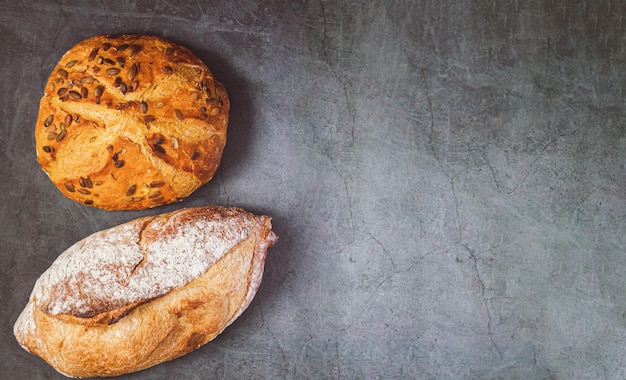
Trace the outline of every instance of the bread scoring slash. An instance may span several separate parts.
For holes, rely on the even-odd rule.
[[[271,217],[254,215],[238,208],[208,206],[183,209],[169,213],[141,218],[91,235],[68,248],[37,280],[27,304],[14,325],[15,338],[24,349],[42,358],[59,372],[69,377],[109,377],[141,370],[186,354],[215,338],[248,307],[261,283],[267,249],[277,241],[277,235],[271,230]]]
[[[49,77],[41,101],[35,129],[36,152],[39,163],[54,184],[66,197],[82,204],[109,210],[139,210],[171,203],[185,198],[211,179],[220,164],[222,153],[225,146],[230,104],[226,90],[199,57],[183,46],[151,35],[130,34],[94,36],[78,43],[62,56]]]

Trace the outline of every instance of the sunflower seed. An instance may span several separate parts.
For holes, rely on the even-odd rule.
[[[141,45],[133,45],[132,48],[130,56],[133,57],[137,54],[142,50],[143,50],[143,46]]]
[[[117,74],[121,71],[120,70],[119,68],[110,68],[106,70],[106,72],[107,74],[112,76]]]
[[[164,202],[164,198],[162,197],[152,198],[153,203],[158,204],[162,203]]]
[[[56,139],[57,135],[57,133],[51,132],[52,133],[48,133],[47,138],[46,136],[47,140],[52,140]]]
[[[136,191],[136,185],[134,184],[130,186],[129,186],[126,192],[126,196],[130,196],[134,194]]]
[[[66,126],[72,125],[71,124],[73,120],[72,116],[69,114],[67,115],[66,116],[64,122]]]
[[[56,137],[56,141],[59,142],[63,140],[66,136],[66,134],[65,130],[62,130]]]
[[[111,44],[107,42],[106,42],[104,43],[103,44],[103,50],[106,51],[111,47]]]
[[[218,114],[219,114],[220,110],[219,108],[214,108],[210,111],[210,115],[214,116]]]
[[[106,64],[111,65],[115,65],[115,61],[112,61],[114,60],[108,58],[104,58],[103,61]]]
[[[117,87],[118,87],[123,83],[121,77],[116,77],[114,81],[114,86]]]
[[[102,94],[104,90],[104,87],[102,85],[98,85],[94,90],[94,96],[97,98],[99,98]]]
[[[98,64],[102,64],[104,62],[104,58],[102,56],[98,56],[97,63]]]
[[[96,56],[98,52],[99,48],[93,48],[90,53],[88,57],[88,61],[91,62]]]
[[[119,88],[122,93],[122,94],[126,94],[127,90],[127,88],[126,84],[122,83],[119,87]]]
[[[161,108],[165,106],[165,103],[164,102],[160,102],[155,105],[155,106],[157,109]]]
[[[145,198],[143,197],[132,197],[131,200],[133,202],[138,202],[143,200]]]
[[[64,80],[67,79],[68,75],[67,71],[61,68],[57,70],[57,74],[63,78]]]
[[[174,49],[172,47],[168,47],[167,49],[166,47],[165,54],[170,55],[174,52]]]
[[[125,59],[122,57],[118,57],[117,56],[116,61],[120,66],[121,67],[123,68],[125,64]]]
[[[46,128],[45,131],[45,132],[50,133],[55,132],[57,127],[55,126],[57,125],[52,124]]]
[[[139,105],[141,113],[147,113],[148,109],[148,104],[144,101],[140,101]]]
[[[179,109],[175,109],[175,115],[178,120],[182,121],[184,119],[184,115],[182,113]]]
[[[75,190],[79,191],[78,192],[84,195],[88,195],[92,193],[88,190],[83,188],[79,188]]]
[[[134,79],[137,74],[139,70],[139,67],[137,63],[133,63],[129,69],[128,74],[128,80],[131,81]]]
[[[89,205],[93,204],[93,200],[89,199],[86,199],[84,202],[85,205]]]
[[[151,199],[156,198],[161,196],[161,192],[157,190],[158,191],[155,191],[149,194],[148,197],[149,198]]]
[[[42,147],[44,148],[42,148],[44,152],[49,153],[53,152],[54,150],[54,148],[50,146],[46,146],[48,145],[44,146]]]
[[[44,126],[47,127],[51,125],[54,119],[54,115],[51,114],[46,118],[44,122]]]
[[[177,150],[179,146],[179,144],[177,138],[173,137],[170,140],[171,146],[172,144],[173,149]]]
[[[123,160],[119,160],[117,161],[116,161],[114,165],[116,168],[120,168],[124,166],[125,165],[125,161]]]
[[[98,73],[100,70],[100,68],[98,67],[93,67],[93,69],[92,69],[94,73]]]
[[[87,76],[80,79],[80,81],[81,83],[86,84],[92,83],[94,80],[94,78],[90,76]]]
[[[93,188],[93,184],[92,180],[88,177],[87,178],[86,176],[84,181],[87,188]]]
[[[139,82],[137,81],[133,81],[129,84],[128,89],[128,91],[131,92],[135,91],[138,87],[139,86]]]
[[[130,47],[130,45],[128,44],[123,44],[116,47],[117,52],[118,51],[123,51]]]
[[[158,187],[160,187],[166,184],[165,183],[164,181],[154,181],[149,184],[149,186],[153,188]]]
[[[65,67],[68,68],[72,68],[70,67],[74,66],[77,61],[77,60],[73,59],[75,60],[70,60],[70,61],[66,63]]]
[[[82,177],[80,177],[79,180],[79,186],[82,187],[86,187],[85,184],[84,178]]]
[[[75,188],[72,182],[70,181],[64,183],[65,188],[70,192],[75,192]]]
[[[64,82],[63,78],[55,78],[54,83],[58,85],[64,84],[62,83]]]
[[[59,100],[63,102],[67,101],[69,99],[69,95],[65,94],[65,95],[59,97]]]
[[[154,122],[152,121],[156,120],[155,116],[153,115],[146,115],[144,118],[144,122],[147,123]]]
[[[195,160],[199,158],[200,154],[201,153],[197,150],[195,150],[191,156],[191,160]]]
[[[70,92],[69,90],[69,96],[75,99],[80,99],[82,97],[81,94],[75,91],[71,90]]]
[[[173,68],[170,66],[164,66],[163,69],[162,69],[165,74],[171,74],[173,72]]]
[[[88,96],[88,89],[86,87],[82,87],[81,90],[81,95],[83,98],[87,98]]]
[[[117,152],[113,154],[112,157],[111,157],[114,162],[117,162],[118,160],[118,154]]]
[[[68,92],[67,88],[63,87],[64,88],[61,88],[57,91],[57,95],[60,96],[62,96]]]
[[[196,92],[193,92],[190,97],[190,100],[193,102],[197,100],[198,100],[199,96],[200,95]]]

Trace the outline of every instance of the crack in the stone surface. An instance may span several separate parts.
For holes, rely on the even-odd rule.
[[[473,262],[473,268],[476,275],[476,278],[479,284],[480,288],[481,297],[487,314],[487,331],[490,341],[492,345],[498,353],[500,359],[503,359],[503,354],[500,348],[495,341],[493,334],[492,327],[492,318],[491,309],[489,305],[489,299],[485,295],[486,286],[478,268],[478,258],[475,253],[475,251],[465,244],[462,245],[467,251],[469,255]]]

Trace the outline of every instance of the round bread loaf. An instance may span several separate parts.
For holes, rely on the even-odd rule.
[[[61,58],[48,79],[42,99],[35,131],[37,158],[43,170],[66,197],[83,204],[109,210],[140,210],[182,200],[211,179],[219,165],[225,144],[230,102],[224,86],[216,80],[205,64],[188,49],[172,42],[151,35],[100,35],[85,40],[75,45]]]
[[[14,325],[14,335],[22,347],[45,360],[59,372],[72,377],[98,377],[115,376],[144,369],[190,352],[216,337],[249,306],[261,283],[267,249],[277,241],[277,235],[271,230],[271,217],[248,213],[240,208],[206,207],[180,209],[170,213],[137,219],[91,235],[73,245],[60,255],[36,282],[28,303]]]

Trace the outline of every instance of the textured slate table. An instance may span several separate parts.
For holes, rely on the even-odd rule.
[[[216,340],[185,357],[123,378],[133,379],[280,378],[569,379],[573,378],[618,379],[626,377],[626,131],[623,94],[626,81],[626,7],[620,1],[524,1],[290,2],[77,2],[18,2],[4,0],[0,2],[0,179],[0,375],[23,379],[64,378],[39,359],[19,348],[11,329],[37,278],[67,246],[95,231],[144,215],[204,204],[235,205],[272,216],[280,241],[269,253],[263,285],[250,308]],[[188,46],[202,58],[229,89],[232,105],[229,139],[222,165],[212,182],[179,204],[138,212],[105,212],[68,201],[55,189],[36,163],[32,132],[45,80],[59,57],[76,42],[98,33],[153,33]]]

